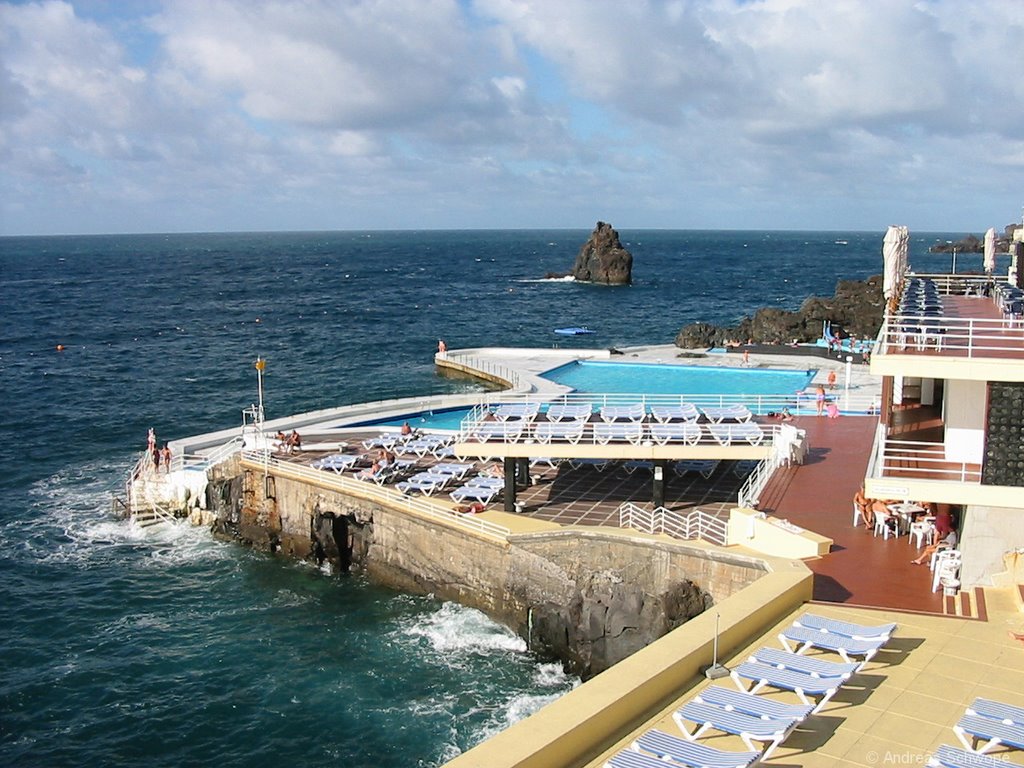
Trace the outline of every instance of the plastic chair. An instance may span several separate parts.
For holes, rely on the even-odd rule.
[[[875,512],[874,532],[874,536],[877,536],[880,532],[883,534],[883,538],[887,540],[890,534],[896,535],[891,529],[887,522],[894,517],[887,513],[879,512]]]
[[[938,591],[939,586],[945,582],[952,582],[958,579],[961,563],[961,553],[957,550],[943,550],[936,553],[933,577],[932,592]]]
[[[934,527],[933,523],[929,520],[920,520],[911,523],[909,527],[909,537],[917,537],[917,550],[922,547],[926,536],[930,537]]]

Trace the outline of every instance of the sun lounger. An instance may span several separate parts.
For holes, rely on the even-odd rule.
[[[645,409],[643,403],[634,403],[627,405],[615,406],[611,405],[601,407],[600,412],[601,419],[607,422],[621,421],[640,422],[645,418]]]
[[[479,475],[467,481],[463,486],[476,487],[491,487],[500,489],[504,487],[504,479],[500,477],[487,476],[483,475]]]
[[[395,484],[395,488],[404,493],[412,491],[418,491],[428,496],[441,489],[449,482],[450,476],[427,472],[423,472],[412,476],[408,479]]]
[[[664,423],[675,421],[679,421],[690,422],[695,421],[700,417],[700,412],[694,404],[685,402],[678,405],[659,405],[651,407],[651,415],[656,421]]]
[[[537,441],[545,444],[555,441],[566,441],[575,445],[583,436],[586,422],[582,420],[571,421],[539,422],[535,424],[534,434]]]
[[[399,435],[396,433],[381,433],[380,435],[367,439],[362,442],[363,447],[368,450],[379,448],[392,449],[399,440]]]
[[[812,705],[784,703],[767,697],[757,696],[746,692],[719,686],[710,686],[697,695],[694,700],[728,708],[763,719],[794,719],[801,722],[815,709]]]
[[[668,765],[680,765],[695,768],[738,768],[751,765],[760,758],[760,751],[739,752],[725,751],[699,743],[676,737],[658,730],[650,730],[638,737],[632,745],[633,749],[650,752],[663,760],[671,761]]]
[[[856,662],[844,663],[829,661],[815,657],[810,657],[774,648],[759,648],[748,660],[781,668],[790,669],[817,677],[825,678],[834,677],[846,680],[858,671],[860,665]]]
[[[744,460],[740,461],[736,461],[733,466],[733,474],[738,477],[744,477],[750,474],[755,469],[759,462],[758,460]]]
[[[462,479],[474,468],[475,464],[471,463],[462,463],[440,462],[428,468],[427,472],[434,474],[447,475],[455,479]]]
[[[758,424],[751,422],[731,424],[719,423],[708,425],[708,429],[719,444],[725,446],[745,442],[755,446],[764,440],[765,433]]]
[[[680,422],[652,423],[647,426],[651,439],[659,445],[664,445],[670,442],[682,442],[689,445],[694,445],[698,443],[702,435],[702,431],[699,425],[693,422],[684,421]]]
[[[449,496],[453,501],[460,504],[469,501],[474,501],[482,503],[486,505],[492,501],[500,492],[499,488],[494,487],[476,486],[464,485],[452,491]]]
[[[779,634],[779,638],[787,650],[797,653],[802,653],[812,647],[837,652],[848,663],[853,661],[852,656],[864,656],[861,666],[872,658],[887,642],[889,638],[864,639],[852,638],[837,634],[808,629],[803,627],[791,626]]]
[[[832,697],[836,693],[843,682],[843,678],[820,678],[790,669],[781,669],[756,662],[742,662],[732,671],[731,676],[738,688],[753,694],[767,686],[795,692],[803,703],[814,706],[813,712],[818,712]],[[752,681],[753,685],[748,691],[744,686],[743,679]],[[818,703],[814,705],[809,696],[822,696]]]
[[[549,468],[553,469],[566,460],[561,458],[556,458],[544,456],[545,457],[532,457],[529,462],[529,466],[532,468],[542,464],[546,465]]]
[[[609,461],[605,459],[571,458],[569,461],[571,468],[576,469],[583,467],[591,467],[595,469],[599,472],[603,471],[608,467]]]
[[[592,413],[592,406],[588,403],[577,403],[573,404],[554,404],[550,405],[546,413],[548,421],[560,421],[564,420],[577,421],[586,421]]]
[[[500,421],[515,420],[531,420],[535,418],[540,411],[540,403],[526,402],[528,403],[511,403],[501,404],[496,407],[493,412],[494,418]]]
[[[996,719],[1008,724],[1024,726],[1024,708],[1019,707],[992,700],[977,697],[968,708],[965,714],[976,715]]]
[[[805,614],[794,621],[794,626],[842,635],[859,639],[874,639],[889,638],[898,626],[897,622],[878,625],[864,625],[852,623],[811,614]]]
[[[1010,764],[1004,759],[1000,759],[946,745],[941,745],[928,760],[927,765],[933,768],[1007,768]]]
[[[309,464],[312,468],[316,469],[333,471],[339,474],[351,468],[359,461],[360,457],[353,454],[337,454],[324,457]]]
[[[354,474],[357,479],[372,481],[379,485],[384,485],[393,480],[406,471],[409,467],[414,465],[416,461],[410,460],[399,459],[392,463],[382,467],[375,472],[371,472],[369,467]]]
[[[1019,749],[1024,749],[1024,726],[1005,722],[991,718],[978,715],[965,714],[954,727],[954,731],[966,749],[977,754],[984,754],[997,747],[1005,745]]]
[[[677,475],[682,476],[689,472],[696,472],[702,475],[706,479],[710,478],[719,465],[719,460],[714,459],[708,460],[680,460],[675,463],[674,468]]]
[[[749,421],[752,417],[752,413],[745,405],[739,404],[716,407],[703,407],[701,409],[708,420],[714,423],[719,423],[726,420],[742,422]]]
[[[483,422],[474,427],[471,436],[479,442],[486,442],[492,438],[508,442],[517,442],[522,433],[524,424],[520,419],[510,421],[503,421]]]
[[[762,758],[767,758],[782,741],[789,736],[799,721],[794,718],[779,720],[764,719],[703,702],[693,701],[688,703],[674,713],[673,718],[686,738],[692,742],[709,730],[716,730],[740,736],[749,750],[758,750],[753,741],[767,742]],[[696,727],[692,734],[685,726],[686,720],[695,723]]]
[[[637,446],[643,440],[643,425],[639,422],[609,422],[607,423],[597,423],[593,425],[595,442],[603,445],[613,441],[627,441]]]
[[[631,475],[636,472],[642,470],[651,471],[653,468],[653,462],[648,460],[626,460],[622,465],[627,474]]]

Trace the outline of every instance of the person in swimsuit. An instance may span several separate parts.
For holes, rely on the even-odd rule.
[[[824,411],[826,399],[826,395],[824,387],[821,385],[816,386],[816,416],[822,416]]]

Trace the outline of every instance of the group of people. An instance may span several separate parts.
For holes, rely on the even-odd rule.
[[[396,455],[388,449],[381,447],[378,451],[374,460],[370,467],[363,469],[356,475],[361,478],[373,478],[381,471],[394,464],[397,459]]]
[[[275,436],[277,443],[277,452],[285,454],[291,454],[301,449],[302,441],[301,437],[297,431],[293,430],[289,435],[279,430]]]
[[[911,561],[915,564],[922,564],[929,561],[932,555],[940,549],[956,548],[958,541],[955,522],[950,511],[944,508],[938,509],[932,502],[921,501],[915,503],[921,508],[921,512],[915,513],[915,518],[932,518],[932,539],[917,558]],[[898,500],[874,500],[866,497],[863,483],[854,496],[854,503],[860,512],[861,519],[868,530],[873,529],[878,515],[886,515],[894,526],[896,521],[889,511],[889,505],[898,503]]]
[[[161,449],[158,445],[157,438],[154,428],[150,427],[148,431],[147,442],[147,452],[151,459],[154,472],[159,472],[162,463],[165,473],[169,473],[172,459],[172,451],[166,441]]]

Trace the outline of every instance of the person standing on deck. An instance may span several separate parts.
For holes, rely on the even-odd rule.
[[[830,370],[827,376],[827,381],[829,390],[834,390],[835,388],[837,378],[835,370]]]
[[[170,470],[172,454],[169,444],[165,442],[162,450],[161,451],[161,457],[165,468],[165,472],[169,474]]]

